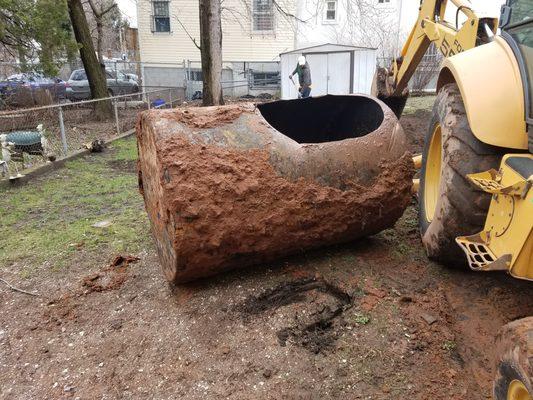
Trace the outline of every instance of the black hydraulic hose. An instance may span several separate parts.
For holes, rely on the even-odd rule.
[[[459,6],[456,12],[456,30],[459,30],[458,23],[459,12],[463,9],[463,8],[468,9],[472,11],[472,9],[470,7],[466,6]]]

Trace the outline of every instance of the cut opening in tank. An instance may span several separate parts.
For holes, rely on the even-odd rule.
[[[300,143],[321,143],[361,137],[374,131],[381,125],[384,115],[382,108],[376,101],[364,96],[328,95],[312,98],[289,100],[284,100],[258,105],[258,109],[269,124],[283,134]]]

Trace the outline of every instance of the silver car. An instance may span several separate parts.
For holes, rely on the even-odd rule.
[[[106,70],[108,93],[109,96],[137,93],[139,90],[138,83],[120,71]],[[91,98],[91,96],[89,84],[85,70],[81,69],[72,72],[70,77],[66,84],[66,97],[72,101],[87,100]]]

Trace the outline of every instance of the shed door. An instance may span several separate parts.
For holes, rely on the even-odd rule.
[[[340,53],[328,53],[328,87],[327,94],[345,95],[350,93],[350,69],[351,61],[349,52],[344,52]]]
[[[322,53],[320,54],[310,54],[306,55],[306,59],[309,65],[311,74],[312,87],[311,96],[319,96],[324,95],[328,93],[328,83],[327,79],[328,73],[328,53]]]

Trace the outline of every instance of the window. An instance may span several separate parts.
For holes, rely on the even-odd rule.
[[[274,9],[273,0],[253,0],[253,31],[266,32],[274,30]]]
[[[165,1],[152,1],[153,7],[153,21],[152,32],[170,32],[170,24],[169,1],[167,0]]]
[[[203,77],[202,70],[198,69],[199,70],[190,70],[189,73],[188,80],[197,82],[201,82],[203,81]]]
[[[528,118],[533,119],[533,18],[520,15],[519,17],[515,19],[517,22],[506,29],[516,42],[522,55],[522,60],[525,65],[525,71],[527,75],[527,83],[529,108],[528,113]],[[512,10],[516,17],[515,9]]]
[[[325,17],[326,21],[334,22],[337,18],[337,1],[326,1],[326,13]]]
[[[253,72],[252,77],[252,87],[278,87],[280,80],[280,76],[279,72]]]
[[[87,78],[86,74],[84,70],[77,70],[79,71],[75,71],[72,75],[71,80],[76,81],[80,81],[87,80]]]

